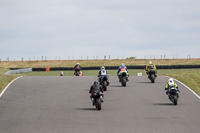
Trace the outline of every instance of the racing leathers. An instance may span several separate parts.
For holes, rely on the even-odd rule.
[[[74,68],[75,72],[74,73],[75,76],[78,71],[80,72],[81,71],[81,67],[79,63],[77,63]]]
[[[109,83],[110,82],[109,79],[109,77],[107,71],[105,69],[101,69],[98,74],[98,78],[99,76],[98,81],[101,82],[101,78],[106,75],[107,75],[107,79]]]
[[[126,72],[127,74],[126,80],[129,81],[128,76],[129,78],[128,70],[126,66],[122,65],[118,68],[117,74],[119,79],[119,82],[121,82],[121,78],[120,77],[121,73]]]
[[[147,65],[145,71],[146,69],[146,74],[148,75],[148,79],[150,75],[149,74],[150,69],[154,69],[155,71],[155,77],[157,77],[157,70],[155,65],[153,64],[149,64]]]
[[[170,89],[173,88],[178,89],[178,88],[177,84],[172,80],[174,79],[169,79],[169,81],[166,86],[165,88],[166,92],[166,94],[168,94]]]
[[[94,107],[94,99],[93,94],[97,92],[100,92],[101,94],[100,98],[103,103],[103,96],[104,98],[102,86],[100,85],[99,84],[96,80],[94,83],[90,88],[89,93],[91,93],[91,96],[90,97],[92,101]]]

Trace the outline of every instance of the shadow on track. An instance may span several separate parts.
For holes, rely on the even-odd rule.
[[[75,110],[79,110],[88,111],[96,111],[96,108],[75,108]]]
[[[171,103],[154,103],[153,105],[166,106],[175,106]]]
[[[123,87],[120,85],[108,85],[111,87]]]
[[[148,83],[153,84],[150,82],[135,82],[138,83]]]

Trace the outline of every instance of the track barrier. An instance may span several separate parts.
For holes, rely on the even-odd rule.
[[[200,65],[156,65],[157,69],[189,69],[200,68]],[[74,67],[53,67],[51,68],[32,68],[32,71],[48,71],[46,70],[53,71],[69,71],[74,70]],[[100,67],[102,66],[96,66],[94,67],[82,67],[81,71],[82,70],[100,70]],[[146,65],[142,65],[138,66],[127,66],[128,69],[145,69],[146,67]],[[119,66],[105,66],[106,70],[117,70]]]

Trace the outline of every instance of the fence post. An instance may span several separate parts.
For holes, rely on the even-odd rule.
[[[7,63],[9,61],[9,57],[7,57],[6,60]]]

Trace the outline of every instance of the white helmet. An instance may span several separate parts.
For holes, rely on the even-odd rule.
[[[76,64],[79,65],[79,63]]]
[[[102,71],[104,69],[105,71],[105,67],[103,65],[101,68]]]
[[[174,81],[171,77],[168,81],[170,87],[174,87]]]

